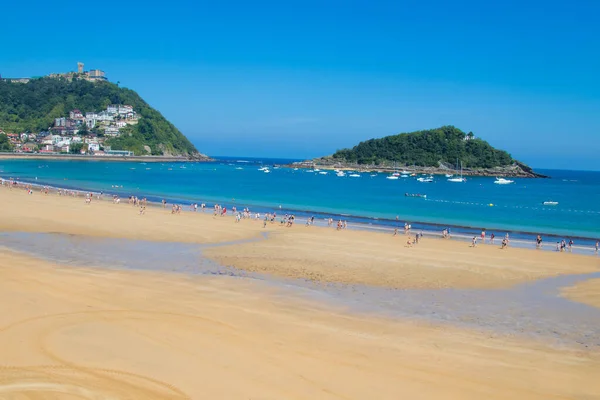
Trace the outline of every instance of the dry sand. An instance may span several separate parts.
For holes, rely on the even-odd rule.
[[[564,253],[548,252],[517,248],[500,249],[498,245],[479,245],[472,249],[469,243],[426,237],[419,244],[409,248],[406,244],[407,238],[402,234],[395,237],[390,234],[308,227],[300,225],[293,228],[271,227],[275,232],[265,241],[209,249],[204,253],[222,264],[246,270],[274,274],[285,277],[302,278],[330,282],[355,283],[397,288],[437,288],[444,287],[467,288],[482,288],[505,287],[518,283],[561,274],[587,273],[600,270],[600,262],[596,257]]]
[[[213,218],[207,209],[206,214],[188,212],[190,206],[186,204],[181,214],[172,215],[170,208],[148,207],[145,215],[139,215],[139,208],[128,204],[125,198],[121,204],[114,204],[110,201],[95,200],[87,205],[82,197],[59,196],[55,193],[44,195],[38,192],[28,195],[24,189],[10,189],[0,186],[0,231],[47,232],[53,232],[104,237],[116,237],[145,240],[202,243],[212,243],[245,239],[260,236],[256,226],[242,225],[234,227],[231,218]]]
[[[528,399],[592,399],[600,393],[600,358],[598,354],[551,349],[528,342],[495,338],[473,332],[352,316],[287,297],[252,281],[228,278],[194,278],[176,274],[59,267],[21,255],[5,251],[0,256],[0,364],[0,398],[5,399],[270,399]]]
[[[561,291],[562,296],[574,301],[586,304],[595,307],[600,308],[600,279],[591,279],[575,285],[571,287],[565,288]]]

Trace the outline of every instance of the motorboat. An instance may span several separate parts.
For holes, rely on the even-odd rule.
[[[417,181],[425,183],[430,183],[434,181],[433,179],[434,178],[430,176],[428,177],[421,177],[417,178]]]
[[[513,180],[509,180],[504,178],[498,178],[498,176],[494,182],[496,184],[511,184],[515,182]]]
[[[354,178],[361,177],[361,175],[359,174],[353,173],[355,174],[351,174],[348,176]]]
[[[446,174],[445,177],[448,178],[452,178],[453,176],[453,174]]]
[[[405,196],[408,197],[425,198],[427,198],[427,195],[425,194],[417,194],[405,193]]]
[[[545,201],[544,200],[543,205],[548,206],[555,206],[559,204],[558,202],[554,201]]]
[[[387,176],[386,179],[392,180],[396,180],[400,178],[398,176],[390,175],[391,176]]]
[[[406,178],[410,177],[409,176],[408,174],[403,174],[399,177]]]
[[[317,172],[321,175],[327,175],[328,172],[324,171]]]
[[[344,177],[347,175],[342,171],[338,171],[336,174],[336,176],[340,177]]]
[[[272,172],[268,169],[264,169],[263,172],[265,173],[269,173]]]

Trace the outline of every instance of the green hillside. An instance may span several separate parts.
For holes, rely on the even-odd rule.
[[[120,137],[107,139],[106,143],[114,150],[132,150],[137,155],[149,154],[143,146],[149,146],[153,155],[191,155],[199,153],[195,147],[178,129],[144,101],[135,91],[121,87],[109,82],[101,82],[95,83],[80,79],[71,81],[54,78],[39,78],[25,84],[0,81],[0,128],[7,132],[37,132],[47,130],[52,126],[55,118],[68,116],[69,110],[78,109],[84,113],[104,110],[110,104],[124,104],[131,105],[140,118],[138,124],[128,127]]]
[[[516,162],[507,152],[494,148],[484,140],[474,138],[472,133],[467,134],[459,129],[452,126],[444,126],[439,128],[389,136],[378,139],[373,139],[360,143],[351,149],[339,150],[328,158],[343,162],[363,164],[372,164],[381,165],[396,162],[400,165],[439,166],[440,162],[453,165],[460,160],[465,168],[488,168],[509,166]]]

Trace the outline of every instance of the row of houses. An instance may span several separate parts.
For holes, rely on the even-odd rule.
[[[98,131],[102,131],[104,135],[111,136],[118,136],[121,129],[129,125],[133,125],[138,123],[138,118],[137,114],[130,105],[112,104],[104,110],[100,112],[86,112],[85,115],[78,109],[71,110],[68,117],[55,118],[54,125],[51,129],[53,133],[61,135],[75,135],[85,128],[89,130],[97,128]]]

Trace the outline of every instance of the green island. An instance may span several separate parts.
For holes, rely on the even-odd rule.
[[[457,171],[457,164],[462,166],[464,175],[502,176],[544,177],[525,164],[512,158],[506,151],[496,149],[484,140],[476,137],[472,132],[466,133],[453,126],[443,126],[438,128],[394,135],[362,142],[350,149],[338,150],[332,155],[296,164],[296,166],[328,168],[360,169],[385,172],[399,168],[408,169],[412,172],[419,172],[435,174],[444,174]]]
[[[110,82],[103,77],[98,79],[88,73],[51,74],[45,77],[20,80],[0,79],[0,152],[14,151],[20,153],[50,154],[145,156],[178,157],[197,160],[206,159],[184,135],[158,111],[153,108],[134,91]]]

